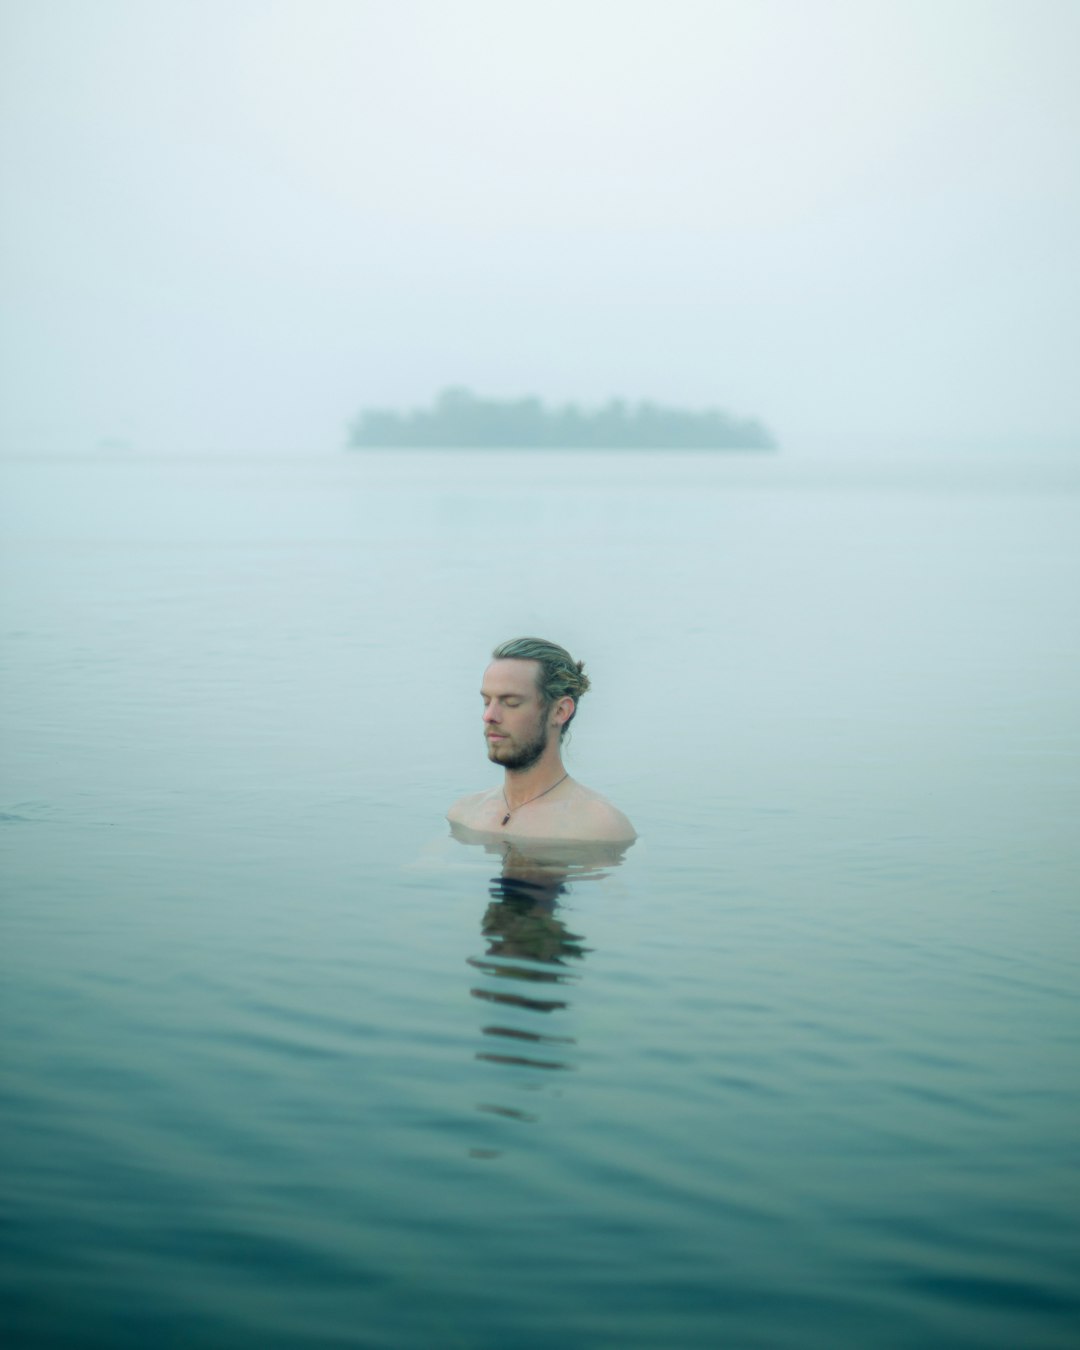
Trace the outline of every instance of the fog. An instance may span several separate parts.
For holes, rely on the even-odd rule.
[[[790,454],[1049,453],[1080,448],[1080,96],[1076,72],[1080,9],[1072,0],[903,0],[610,0],[507,4],[505,0],[316,0],[3,1],[0,63],[2,288],[0,452],[82,454],[109,446],[156,453],[335,452],[360,407],[414,405],[457,383],[487,395],[601,403],[616,395],[762,418]]]

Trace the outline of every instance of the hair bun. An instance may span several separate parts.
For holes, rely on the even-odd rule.
[[[584,662],[574,660],[566,649],[545,639],[533,637],[521,637],[501,643],[491,652],[495,660],[512,659],[537,661],[540,667],[536,683],[545,707],[561,697],[569,697],[577,701],[590,687],[590,679],[584,672]],[[564,735],[576,712],[576,708],[561,730]]]

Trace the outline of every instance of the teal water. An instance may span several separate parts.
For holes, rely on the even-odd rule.
[[[1018,462],[874,468],[727,457],[540,454],[3,464],[0,846],[3,870],[0,1295],[5,1343],[18,1346],[699,1347],[1066,1347],[1080,1329],[1080,841],[1080,619],[1080,471]],[[629,813],[642,837],[624,856],[522,855],[451,837],[441,815],[452,798],[492,781],[480,738],[478,679],[494,642],[524,631],[551,636],[585,659],[595,684],[575,722],[570,769]]]

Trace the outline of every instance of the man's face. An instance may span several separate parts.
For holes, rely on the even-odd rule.
[[[540,758],[546,748],[552,727],[551,710],[542,706],[537,682],[539,663],[531,660],[504,659],[493,662],[486,670],[481,691],[484,705],[483,722],[489,759],[507,769],[527,769]]]

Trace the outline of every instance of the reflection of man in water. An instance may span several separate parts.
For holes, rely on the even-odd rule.
[[[501,859],[501,873],[488,882],[489,901],[481,926],[487,944],[484,957],[469,957],[469,965],[484,978],[469,990],[474,998],[510,1012],[483,1027],[483,1036],[495,1039],[497,1045],[477,1052],[477,1058],[497,1064],[548,1071],[571,1069],[562,1047],[575,1045],[575,1039],[558,1017],[570,1008],[570,994],[578,975],[574,969],[588,951],[582,936],[569,930],[559,914],[563,898],[581,882],[602,882],[620,862],[633,841],[520,840],[455,824],[450,829],[456,839]],[[479,1110],[532,1121],[537,1117],[512,1104],[483,1103]],[[474,1156],[495,1156],[480,1150]]]
[[[556,644],[535,638],[518,638],[497,646],[482,685],[484,731],[490,760],[505,769],[502,787],[464,797],[453,804],[447,816],[452,823],[479,832],[547,839],[631,842],[636,833],[628,819],[602,796],[572,779],[563,766],[560,743],[575,715],[579,699],[590,686],[581,661],[575,663],[568,652]]]
[[[567,956],[580,957],[584,954],[578,935],[569,933],[564,924],[530,894],[520,890],[507,890],[501,892],[488,906],[482,922],[483,935],[489,940],[487,955],[522,958],[547,964],[560,964]],[[530,972],[515,970],[518,979],[529,977]]]
[[[619,866],[632,841],[514,840],[452,824],[450,833],[463,844],[481,846],[485,853],[501,858],[501,873],[488,881],[489,902],[481,930],[490,940],[488,956],[506,955],[559,964],[566,957],[580,958],[588,949],[580,946],[581,936],[569,932],[557,914],[564,896],[579,883],[603,881]]]
[[[490,901],[481,927],[489,940],[488,955],[523,957],[546,963],[559,963],[567,957],[580,957],[584,954],[579,935],[571,934],[555,915],[560,898],[567,890],[566,881],[571,869],[569,864],[535,858],[519,852],[507,843],[502,875],[492,879],[489,885]]]

